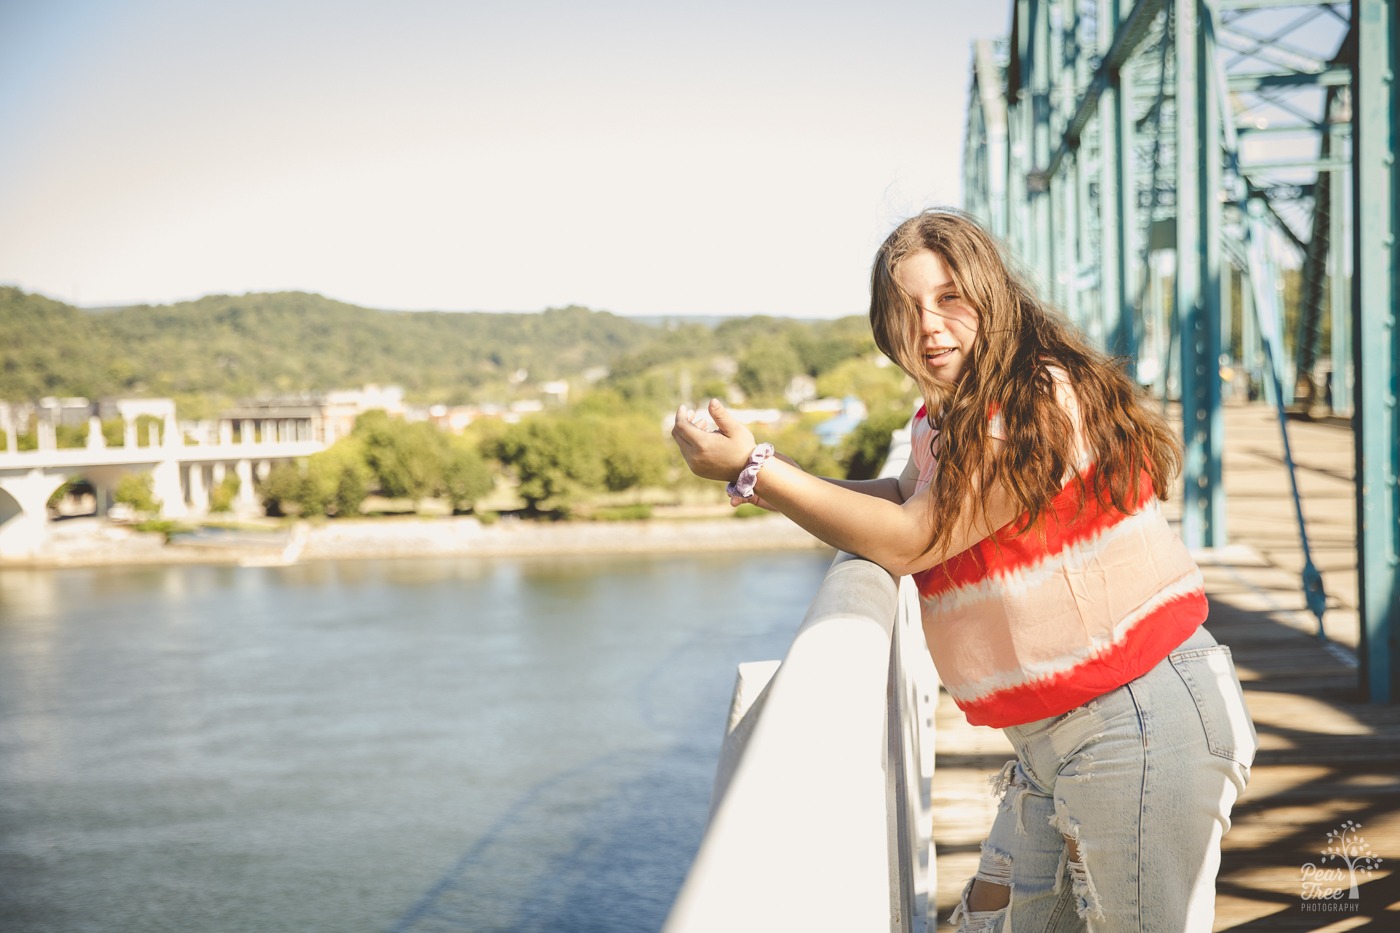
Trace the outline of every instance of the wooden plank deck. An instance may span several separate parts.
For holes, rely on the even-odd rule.
[[[1267,408],[1254,406],[1227,408],[1226,486],[1231,546],[1199,555],[1212,605],[1208,627],[1217,639],[1231,646],[1261,742],[1249,787],[1234,810],[1234,826],[1225,839],[1218,887],[1216,931],[1400,931],[1400,705],[1375,706],[1362,700],[1354,660],[1357,631],[1354,516],[1350,431],[1337,425],[1289,423],[1316,565],[1322,569],[1330,601],[1325,626],[1336,643],[1329,648],[1315,637],[1316,619],[1304,611],[1298,574],[1302,564],[1276,423]],[[997,809],[986,780],[1011,756],[1010,744],[995,730],[969,726],[946,695],[938,705],[937,764],[933,788],[938,917],[945,921],[976,864],[980,844]],[[1359,877],[1358,898],[1332,901],[1321,911],[1317,899],[1303,900],[1303,865],[1318,862],[1329,841],[1326,835],[1350,819],[1382,861],[1377,871]]]

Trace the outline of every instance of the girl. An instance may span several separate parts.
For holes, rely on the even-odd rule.
[[[926,640],[944,686],[972,723],[1003,728],[1017,754],[995,779],[1002,805],[953,919],[966,931],[1210,931],[1220,846],[1232,805],[1246,784],[1256,741],[1229,652],[1201,627],[1208,610],[1200,571],[1159,510],[1180,462],[1179,446],[1163,417],[1144,402],[1128,377],[1039,301],[1010,267],[995,241],[966,214],[934,209],[905,221],[882,244],[873,263],[870,320],[876,344],[919,385],[925,403],[915,418],[912,459],[901,477],[866,481],[820,480],[761,444],[715,400],[708,407],[717,431],[688,409],[678,411],[673,437],[694,474],[730,483],[731,503],[753,502],[781,512],[833,547],[864,556],[896,576],[911,574],[920,592]]]

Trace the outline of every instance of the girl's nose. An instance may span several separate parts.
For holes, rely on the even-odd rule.
[[[921,333],[928,335],[939,333],[944,329],[944,322],[941,316],[930,310],[925,309],[921,311]]]

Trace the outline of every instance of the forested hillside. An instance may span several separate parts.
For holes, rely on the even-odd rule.
[[[415,403],[501,403],[542,397],[545,381],[567,380],[568,401],[515,424],[480,418],[460,437],[378,413],[361,416],[352,435],[299,464],[283,464],[256,485],[269,514],[358,515],[370,493],[417,502],[437,498],[459,511],[474,510],[505,475],[505,485],[530,515],[602,514],[610,495],[665,488],[670,496],[690,482],[659,426],[667,409],[717,396],[737,403],[790,411],[765,436],[819,475],[866,477],[882,462],[891,432],[907,419],[914,386],[895,367],[880,364],[866,322],[859,316],[820,322],[756,316],[715,321],[633,320],[574,306],[531,314],[388,312],[357,307],[303,292],[217,296],[172,305],[83,310],[14,288],[0,288],[0,401],[25,402],[46,396],[173,397],[184,419],[212,418],[240,398],[312,394],[373,383],[401,385]],[[831,411],[796,412],[797,402],[813,396],[856,396],[868,406],[870,418],[838,447],[825,445],[813,430]],[[149,476],[132,476],[118,500],[143,513],[158,514]],[[210,505],[227,510],[235,499],[236,479],[225,478]],[[86,425],[65,425],[57,440],[69,446],[85,444]],[[37,443],[32,422],[18,431],[21,449]],[[624,505],[638,513],[650,509],[639,498]],[[121,425],[114,423],[109,443],[121,443]]]
[[[449,402],[466,400],[524,368],[532,380],[556,378],[610,362],[654,335],[617,316],[577,308],[553,309],[540,314],[434,313],[386,312],[363,308],[304,293],[222,295],[166,306],[137,306],[92,313],[12,288],[0,288],[0,398],[33,398],[45,395],[207,395],[227,397],[318,391],[373,382],[401,384],[412,396]]]
[[[414,402],[501,402],[532,394],[543,380],[567,379],[580,388],[584,372],[608,370],[604,385],[641,409],[673,404],[684,386],[695,396],[739,394],[752,403],[777,404],[794,375],[828,381],[827,394],[872,394],[861,390],[873,346],[862,318],[810,322],[760,317],[727,320],[713,327],[692,323],[650,324],[574,306],[531,314],[391,312],[363,308],[304,293],[221,295],[164,306],[136,306],[104,311],[83,310],[11,287],[0,287],[0,399],[31,400],[46,396],[174,396],[186,417],[200,417],[238,397],[311,393],[375,382],[401,385]],[[880,379],[879,395],[888,394],[888,379]]]

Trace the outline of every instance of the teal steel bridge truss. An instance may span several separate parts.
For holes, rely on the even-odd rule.
[[[1400,174],[1395,161],[1400,110],[1400,12],[1391,0],[1321,3],[1309,0],[1013,0],[1010,38],[975,44],[964,162],[964,204],[1004,240],[1053,302],[1161,398],[1180,400],[1185,448],[1182,535],[1192,547],[1218,547],[1227,543],[1222,477],[1222,400],[1237,392],[1262,395],[1277,407],[1290,471],[1285,413],[1351,418],[1355,433],[1362,688],[1376,702],[1400,701],[1400,346],[1395,329],[1400,287]],[[1305,560],[1303,590],[1321,625],[1325,597],[1299,507],[1296,512]]]

